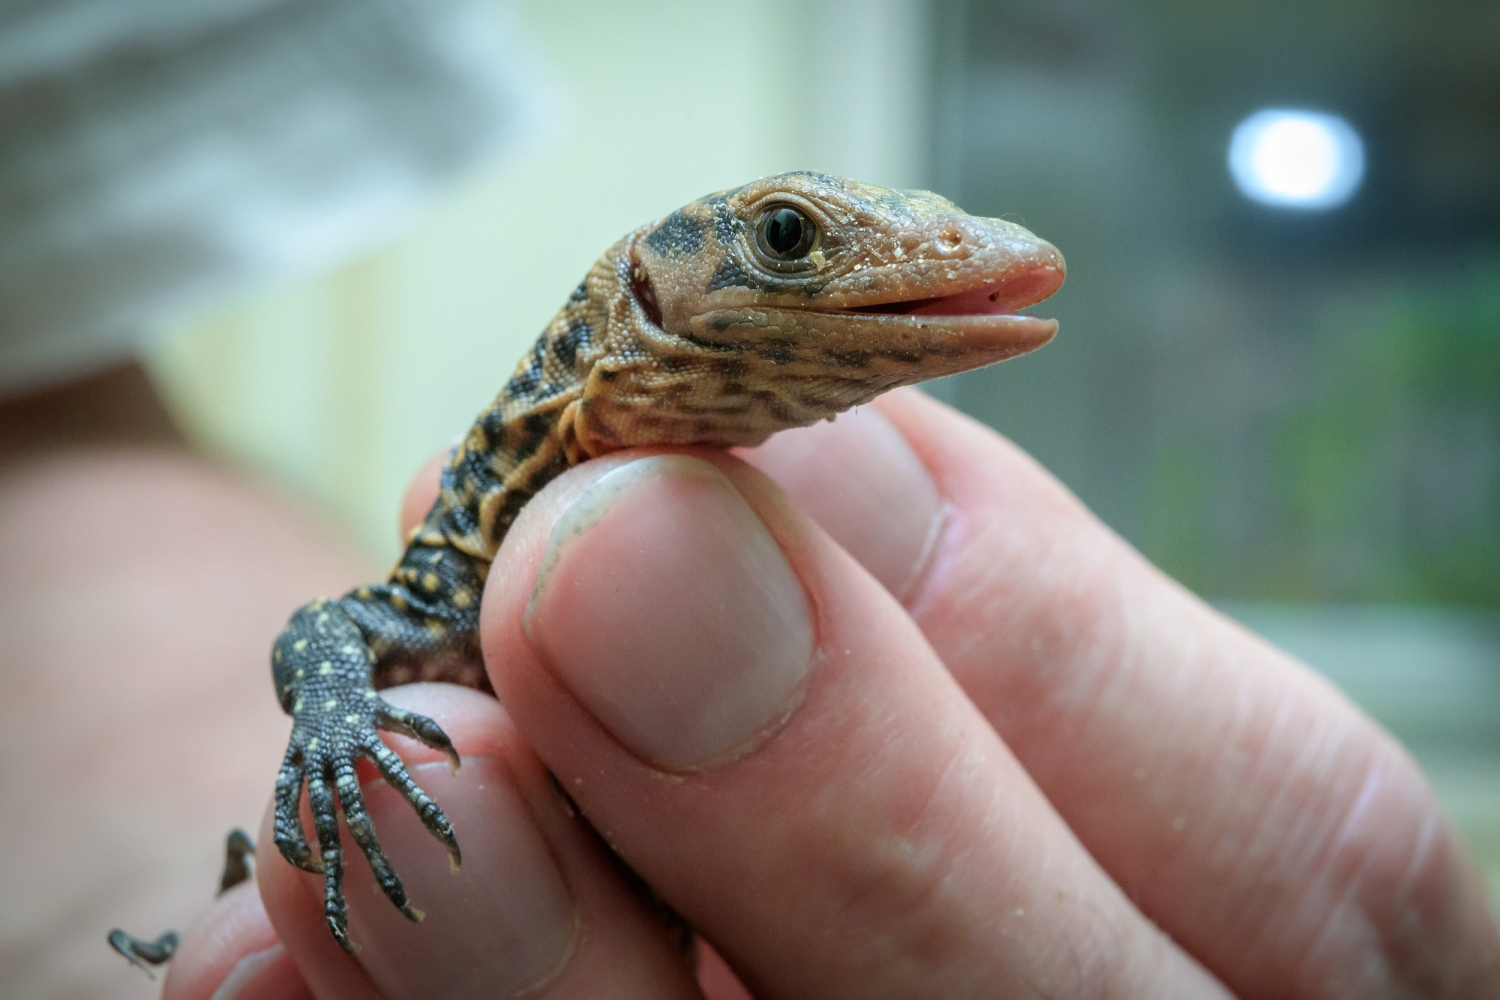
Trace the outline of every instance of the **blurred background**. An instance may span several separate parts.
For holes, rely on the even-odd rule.
[[[1199,4],[1159,0],[938,0],[920,8],[930,37],[922,179],[977,214],[1007,214],[1056,242],[1069,259],[1069,282],[1046,308],[1063,330],[1044,352],[953,379],[936,392],[1025,446],[1148,557],[1179,580],[1331,677],[1405,742],[1422,762],[1489,874],[1492,897],[1500,899],[1500,365],[1500,6],[1484,2],[1265,0]]]
[[[395,557],[397,501],[415,467],[469,424],[592,261],[625,231],[702,194],[784,169],[815,168],[888,186],[934,188],[971,212],[1015,219],[1057,244],[1069,258],[1070,280],[1045,310],[1063,323],[1058,340],[1036,355],[937,384],[930,391],[1017,440],[1164,570],[1331,676],[1414,749],[1500,892],[1500,8],[1490,0],[1269,0],[1207,4],[1162,0],[643,0],[633,3],[516,1],[505,8],[526,110],[505,150],[479,156],[379,232],[261,280],[233,283],[162,315],[145,355],[150,375],[199,446],[320,509],[324,522],[380,557]]]

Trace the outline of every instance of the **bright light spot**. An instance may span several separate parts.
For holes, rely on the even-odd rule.
[[[1359,187],[1364,171],[1363,141],[1348,122],[1334,115],[1296,110],[1268,109],[1254,113],[1236,127],[1229,145],[1228,166],[1242,194],[1253,200],[1274,206],[1304,209],[1331,209],[1346,202]]]

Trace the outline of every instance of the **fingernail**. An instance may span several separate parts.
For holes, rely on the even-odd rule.
[[[283,945],[278,945],[247,955],[239,960],[212,995],[211,1000],[302,1000],[313,996]]]
[[[926,468],[899,431],[874,408],[841,414],[837,420],[778,434],[762,446],[746,452],[744,457],[776,481],[790,497],[899,600],[906,596],[921,577],[943,522],[943,499]]]
[[[382,844],[405,885],[413,906],[426,914],[421,923],[408,922],[382,894],[357,849],[350,844],[346,881],[351,936],[361,947],[358,958],[384,997],[394,1000],[439,997],[449,1000],[519,996],[550,980],[568,963],[579,935],[577,909],[550,852],[503,764],[493,757],[466,757],[456,776],[441,761],[411,767],[414,780],[442,806],[461,838],[464,861],[457,873],[450,874],[446,851],[415,818],[406,799],[382,781],[362,786]]]
[[[560,680],[621,744],[641,758],[668,770],[698,769],[747,752],[786,718],[801,693],[813,649],[813,629],[806,595],[776,541],[729,480],[710,463],[680,455],[660,455],[634,461],[602,477],[563,514],[552,531],[525,620],[526,634]]]

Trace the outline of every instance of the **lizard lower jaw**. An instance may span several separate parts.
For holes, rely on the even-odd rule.
[[[896,314],[791,310],[779,311],[785,320],[778,319],[777,310],[764,310],[759,320],[784,329],[800,328],[807,334],[815,334],[817,344],[838,351],[871,351],[893,357],[923,358],[928,378],[979,367],[1033,351],[1049,342],[1059,329],[1055,319],[1006,313],[914,313]]]
[[[896,335],[900,341],[910,338],[930,354],[969,355],[977,365],[991,363],[1035,350],[1050,341],[1059,329],[1056,319],[1008,313],[978,313],[914,312],[894,315],[866,314],[845,314],[852,324],[862,327],[864,337],[884,342],[905,327],[905,336]]]

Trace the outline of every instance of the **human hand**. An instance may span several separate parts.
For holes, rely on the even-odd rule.
[[[426,766],[419,779],[446,808],[465,849],[464,877],[452,879],[399,798],[372,788],[370,807],[385,844],[429,920],[410,926],[376,893],[361,866],[350,868],[351,926],[365,953],[345,957],[322,929],[318,882],[265,851],[259,886],[230,893],[184,943],[169,980],[168,997],[206,997],[240,957],[285,941],[245,977],[247,998],[278,974],[322,997],[465,995],[442,986],[472,973],[492,996],[552,978],[531,996],[696,996],[669,943],[544,777],[549,767],[609,843],[723,953],[756,996],[1278,996],[1491,996],[1500,990],[1500,943],[1479,882],[1411,759],[1331,687],[1173,585],[1103,527],[1027,457],[989,432],[916,393],[896,393],[855,417],[778,437],[747,456],[792,496],[731,456],[612,456],[568,472],[527,506],[496,559],[483,610],[485,660],[505,707],[460,689],[411,688],[401,703],[439,718],[469,762],[453,779]],[[435,755],[392,736],[409,762]],[[709,997],[733,996],[717,966]]]

